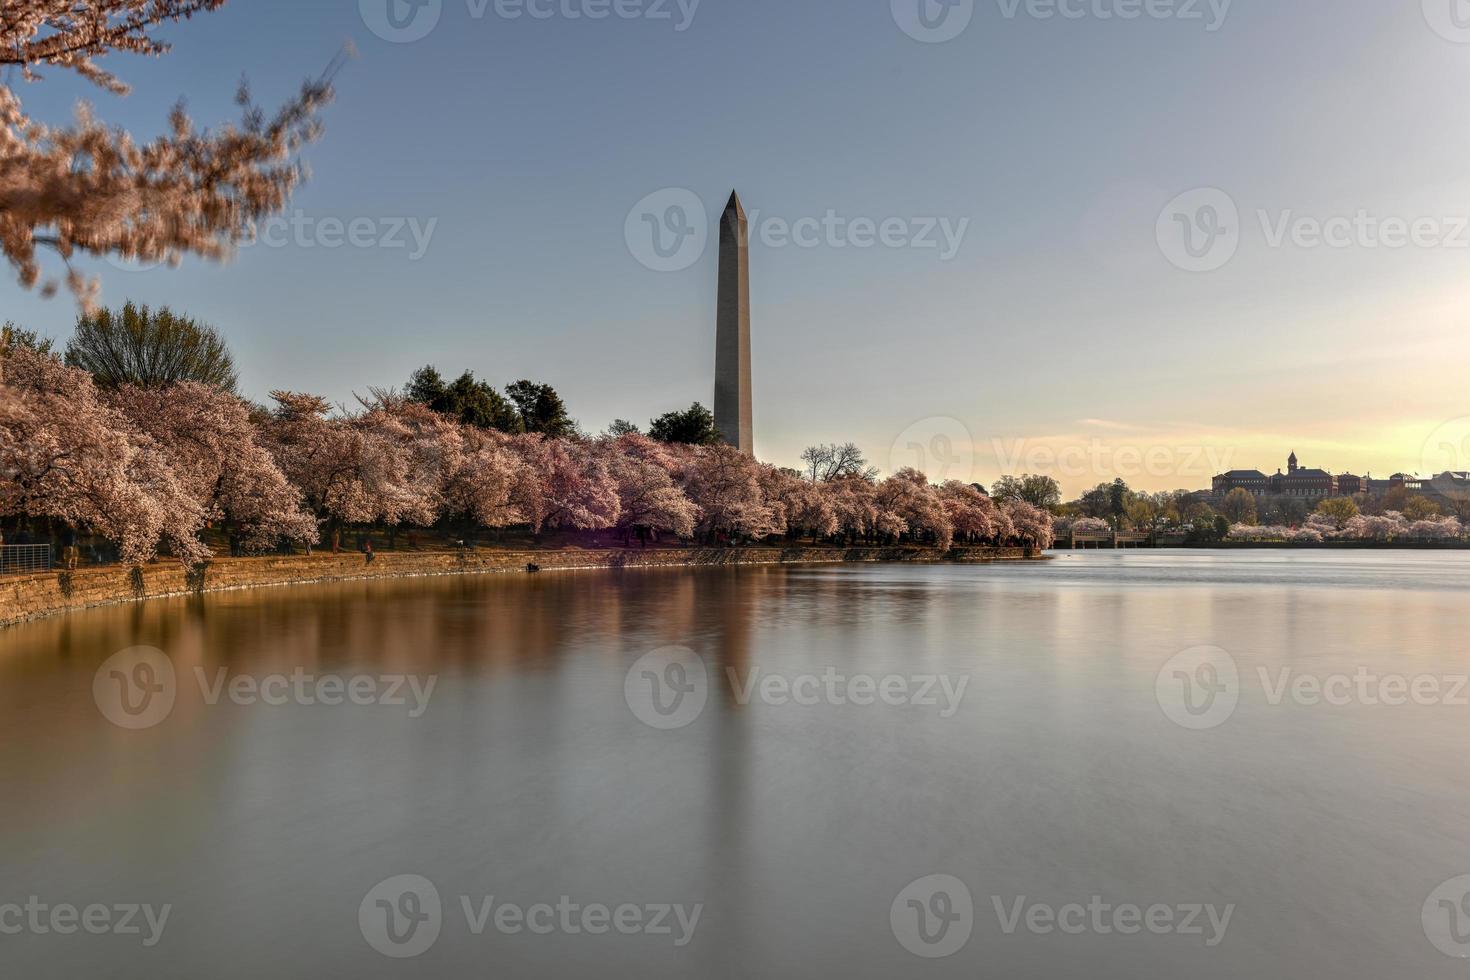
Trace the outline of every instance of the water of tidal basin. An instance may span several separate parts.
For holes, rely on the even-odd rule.
[[[1466,974],[1425,939],[1420,906],[1441,881],[1470,872],[1470,707],[1270,704],[1256,670],[1451,676],[1470,671],[1465,642],[1470,563],[1459,553],[1090,553],[1027,565],[815,567],[599,572],[353,584],[226,594],[92,611],[0,632],[0,902],[173,904],[162,942],[145,950],[137,936],[0,935],[0,975],[19,978],[620,977],[1450,978]],[[691,944],[679,950],[669,936],[470,933],[459,896],[504,903],[704,904]],[[970,679],[960,711],[944,719],[936,707],[736,703],[722,670],[783,674],[943,674]],[[1200,936],[1005,933],[992,902],[1086,903],[1094,894],[1109,903],[1236,905],[1224,942],[1208,949]],[[438,684],[422,718],[399,706],[205,704],[194,667],[259,677],[273,673],[437,675]],[[1226,648],[1239,663],[1243,689],[1235,716],[1215,730],[1188,731],[1170,722],[1155,699],[1156,675],[1174,653],[1204,643]],[[143,643],[168,652],[181,687],[174,713],[154,729],[127,732],[104,720],[92,701],[92,675],[110,654]],[[641,655],[669,644],[698,651],[716,682],[705,712],[684,730],[658,731],[640,722],[624,700],[624,674]],[[975,925],[968,945],[946,960],[916,959],[894,939],[889,906],[909,882],[932,873],[959,877],[975,896]],[[417,960],[386,959],[363,941],[357,907],[375,883],[402,873],[427,876],[445,901],[440,938]]]

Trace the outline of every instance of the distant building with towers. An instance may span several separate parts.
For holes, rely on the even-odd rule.
[[[1255,495],[1261,495],[1267,493],[1268,477],[1259,470],[1232,470],[1213,478],[1213,494],[1218,497],[1223,497],[1235,489],[1243,489]]]
[[[733,192],[720,221],[720,232],[714,408],[715,428],[724,441],[747,455],[753,455],[753,427],[751,373],[750,296],[748,253],[748,220],[737,193]]]
[[[1258,470],[1234,470],[1215,477],[1213,481],[1213,495],[1220,499],[1235,489],[1244,489],[1256,496],[1269,495],[1309,498],[1327,498],[1342,494],[1341,485],[1344,480],[1354,487],[1361,483],[1360,478],[1350,475],[1339,477],[1320,469],[1302,467],[1294,451],[1288,458],[1286,472],[1278,471],[1269,476]]]
[[[1338,478],[1324,470],[1301,467],[1294,451],[1288,458],[1287,472],[1283,473],[1278,469],[1277,473],[1268,478],[1268,492],[1277,495],[1301,497],[1324,498],[1338,495]]]
[[[1346,473],[1335,475],[1320,469],[1302,467],[1294,451],[1288,458],[1286,470],[1269,475],[1257,470],[1233,470],[1213,478],[1211,495],[1217,502],[1236,489],[1243,489],[1256,496],[1279,496],[1318,500],[1331,497],[1365,495],[1379,498],[1399,487],[1439,502],[1470,498],[1470,473],[1445,473],[1428,479],[1399,473],[1385,479],[1378,479]]]

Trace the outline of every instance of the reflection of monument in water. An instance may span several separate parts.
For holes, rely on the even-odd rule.
[[[747,454],[753,455],[748,245],[747,217],[737,194],[733,191],[720,222],[720,239],[714,408],[715,428],[725,442]]]

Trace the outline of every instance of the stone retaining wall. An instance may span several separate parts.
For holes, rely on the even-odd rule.
[[[370,565],[357,553],[214,560],[192,573],[170,561],[134,569],[113,566],[0,578],[0,628],[69,610],[183,594],[296,584],[368,579],[525,572],[530,562],[547,571],[604,568],[860,562],[984,562],[1032,558],[1021,548],[963,548],[944,554],[930,550],[910,548],[793,548],[518,551],[488,549],[458,553],[381,552]]]

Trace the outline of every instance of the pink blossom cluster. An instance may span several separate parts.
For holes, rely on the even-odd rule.
[[[1229,535],[1231,540],[1244,541],[1271,541],[1307,543],[1320,543],[1325,539],[1322,531],[1318,528],[1305,526],[1298,528],[1279,526],[1260,526],[1241,524],[1232,525]]]
[[[1328,539],[1371,542],[1412,541],[1425,542],[1462,540],[1466,535],[1466,529],[1456,517],[1410,521],[1397,511],[1389,511],[1382,515],[1359,515],[1347,520],[1339,529],[1334,521],[1316,513],[1300,528],[1235,524],[1229,534],[1232,540],[1253,541],[1320,542]]]
[[[1112,531],[1112,527],[1107,521],[1100,518],[1088,517],[1079,517],[1069,523],[1063,522],[1058,525],[1058,533],[1069,531],[1078,534],[1088,534],[1107,533]]]
[[[560,439],[472,428],[390,393],[377,393],[356,412],[334,411],[320,396],[275,391],[273,408],[263,410],[209,386],[187,382],[160,389],[100,390],[88,374],[47,355],[18,347],[0,361],[0,514],[50,518],[115,540],[126,562],[146,563],[163,548],[190,565],[211,555],[201,536],[206,527],[219,526],[246,544],[263,547],[282,541],[316,542],[324,525],[432,526],[446,520],[498,528],[648,531],[684,539],[758,541],[778,536],[842,542],[910,542],[948,550],[955,542],[1015,542],[1045,549],[1054,541],[1051,515],[1019,500],[996,503],[973,486],[953,481],[938,487],[910,468],[880,481],[859,473],[819,482],[760,462],[725,445],[698,447],[661,443],[640,434]]]
[[[79,103],[71,126],[50,126],[26,114],[11,81],[11,72],[32,83],[50,72],[71,72],[113,94],[126,94],[129,88],[96,60],[116,52],[161,56],[170,48],[160,35],[173,23],[220,8],[225,0],[6,0],[0,8],[0,255],[16,270],[21,285],[53,292],[60,283],[44,278],[38,251],[53,250],[67,270],[66,284],[86,306],[96,297],[98,282],[85,279],[71,261],[81,255],[113,255],[130,260],[177,263],[185,254],[220,260],[249,235],[255,221],[280,213],[305,174],[298,151],[320,133],[320,113],[333,97],[330,78],[341,62],[335,61],[321,78],[305,82],[296,96],[271,115],[256,107],[243,83],[237,96],[242,120],[213,131],[198,129],[179,103],[169,115],[168,132],[145,143],[97,118],[88,106]]]

